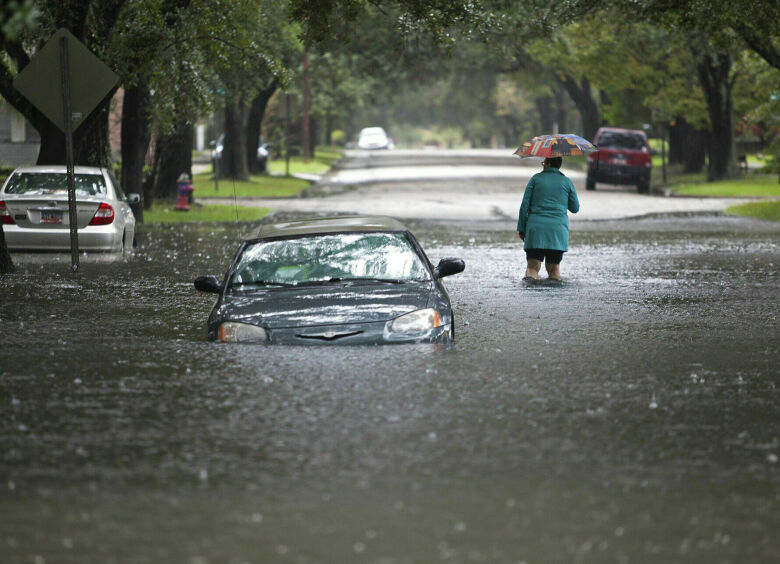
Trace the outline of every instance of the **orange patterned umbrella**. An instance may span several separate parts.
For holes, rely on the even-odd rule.
[[[574,134],[556,134],[552,135],[544,135],[535,137],[523,144],[514,154],[523,157],[552,157],[577,156],[600,151],[597,147],[582,137]]]

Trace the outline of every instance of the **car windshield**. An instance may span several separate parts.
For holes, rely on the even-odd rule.
[[[231,288],[271,285],[281,286],[362,280],[373,281],[399,282],[430,279],[427,269],[407,237],[403,233],[388,232],[384,233],[357,233],[320,235],[253,243],[244,249],[230,283]]]
[[[16,172],[10,178],[3,192],[9,194],[42,195],[53,194],[59,192],[67,192],[67,175],[63,173],[46,173]],[[107,189],[103,175],[99,174],[74,174],[75,191],[77,194],[93,196],[106,194]]]
[[[599,148],[605,148],[624,149],[641,151],[645,149],[645,141],[643,136],[635,133],[623,132],[605,131],[599,135],[597,144]]]

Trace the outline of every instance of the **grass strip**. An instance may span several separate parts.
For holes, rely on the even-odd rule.
[[[757,218],[759,219],[780,222],[780,200],[774,200],[765,202],[752,202],[728,207],[724,213]]]
[[[683,182],[672,184],[667,187],[679,195],[702,196],[731,197],[780,197],[780,185],[776,176],[755,175],[751,174],[741,179],[732,179],[713,182]]]
[[[194,195],[196,199],[206,198],[263,197],[271,198],[276,197],[294,197],[310,185],[309,181],[292,177],[260,175],[250,177],[249,181],[236,181],[228,179],[220,179],[217,189],[211,172],[205,172],[194,176],[193,181]]]
[[[314,158],[306,162],[300,157],[290,157],[289,169],[291,174],[297,173],[322,174],[328,171],[334,161],[341,157],[341,152],[337,150],[317,150]],[[287,164],[283,158],[279,158],[273,159],[269,162],[269,169],[272,174],[286,174]]]
[[[270,208],[226,205],[190,205],[190,211],[174,211],[174,204],[156,202],[152,209],[144,210],[144,223],[148,224],[157,223],[204,222],[242,222],[259,220],[270,212]]]

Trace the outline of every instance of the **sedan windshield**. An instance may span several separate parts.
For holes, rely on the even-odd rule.
[[[241,256],[230,284],[232,288],[264,285],[281,286],[362,280],[366,281],[397,282],[430,279],[429,274],[422,260],[403,233],[351,233],[314,236],[259,242],[247,246]]]
[[[43,173],[17,172],[10,177],[4,191],[8,194],[42,195],[53,194],[59,192],[67,192],[67,175],[63,173]],[[103,176],[99,174],[74,174],[75,193],[92,196],[106,194],[106,184]]]

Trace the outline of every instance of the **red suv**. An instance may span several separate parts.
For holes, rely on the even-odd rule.
[[[602,127],[597,132],[593,142],[599,149],[599,153],[592,153],[588,155],[588,167],[586,183],[586,190],[595,190],[596,182],[615,184],[636,184],[639,193],[649,193],[651,165],[651,157],[647,137],[644,131],[609,127]]]

